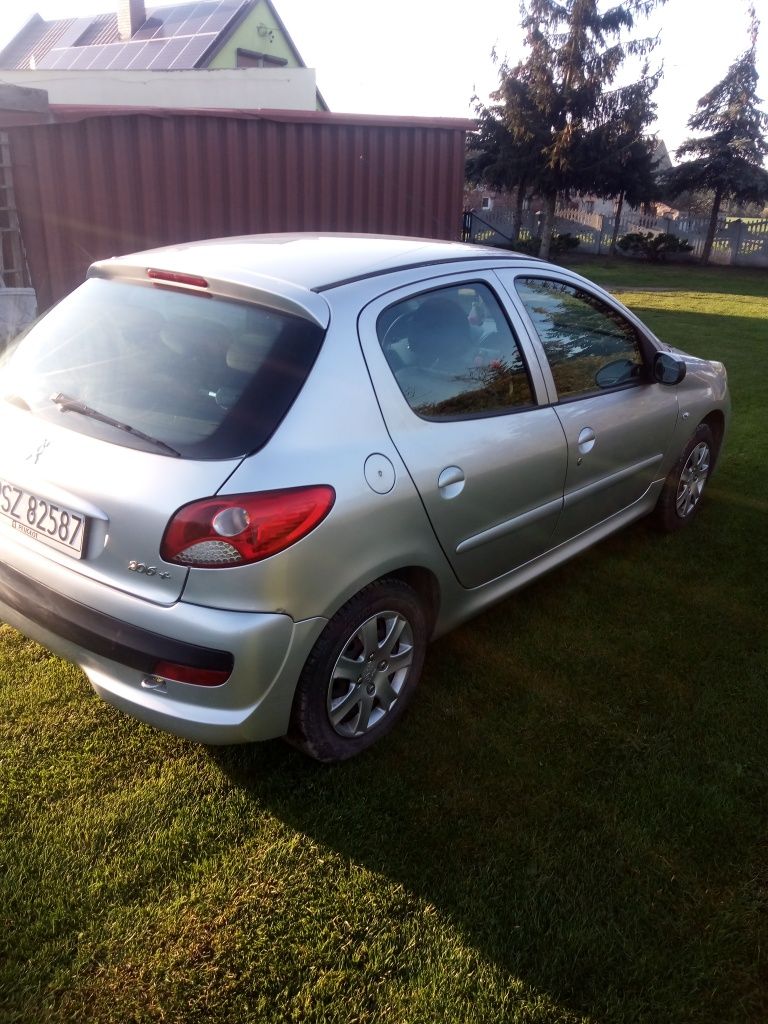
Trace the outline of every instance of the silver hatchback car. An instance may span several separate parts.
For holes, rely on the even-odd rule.
[[[457,243],[363,236],[278,235],[217,240],[162,249],[94,264],[85,283],[46,315],[6,352],[0,364],[0,617],[82,667],[99,695],[130,714],[173,732],[213,744],[287,737],[325,762],[351,757],[389,731],[406,709],[421,673],[427,642],[626,524],[650,513],[669,531],[691,522],[725,437],[730,404],[724,367],[668,348],[611,296],[580,276],[531,258]]]

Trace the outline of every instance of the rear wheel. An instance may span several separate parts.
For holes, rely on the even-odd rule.
[[[397,579],[383,579],[367,587],[353,598],[331,619],[312,650],[298,683],[293,709],[289,739],[312,757],[327,762],[345,760],[366,749],[390,731],[402,716],[420,677],[424,659],[427,639],[426,617],[418,595],[410,586]]]
[[[688,524],[693,518],[698,510],[712,466],[714,453],[714,440],[711,429],[703,423],[698,426],[666,480],[654,514],[654,521],[662,529],[669,532],[676,530]]]

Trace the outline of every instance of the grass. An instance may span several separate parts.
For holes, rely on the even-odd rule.
[[[578,266],[610,287],[671,285],[679,291],[623,291],[621,297],[672,343],[728,365],[735,410],[727,451],[696,525],[674,537],[657,537],[642,523],[629,528],[431,647],[420,696],[394,737],[355,762],[332,768],[315,765],[281,743],[226,749],[206,748],[153,731],[98,701],[79,672],[5,626],[0,627],[0,1020],[5,1024],[104,1022],[450,1022],[756,1024],[768,1019],[768,844],[765,827],[768,786],[766,579],[768,351],[768,274],[604,264]]]
[[[695,263],[675,262],[657,265],[644,261],[618,257],[614,260],[603,257],[579,256],[570,255],[563,260],[563,264],[591,278],[606,288],[630,292],[634,289],[660,291],[675,290],[691,293],[709,293],[757,298],[765,298],[768,291],[768,275],[764,268],[727,267],[711,265],[705,267]]]

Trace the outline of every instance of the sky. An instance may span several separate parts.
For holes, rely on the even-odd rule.
[[[472,115],[471,98],[475,93],[485,101],[499,79],[490,55],[493,49],[513,63],[522,55],[518,0],[484,0],[476,4],[460,0],[272,0],[307,65],[316,69],[317,83],[332,111],[340,112],[455,117]],[[728,67],[748,46],[746,0],[669,0],[665,7],[641,25],[643,34],[660,34],[660,43],[652,58],[663,65],[663,80],[656,93],[658,120],[655,128],[671,152],[689,135],[686,124],[699,98],[723,77]],[[47,19],[102,13],[117,7],[114,0],[3,0],[0,16],[0,49],[35,12]],[[768,0],[754,0],[763,24],[757,65],[761,75],[758,92],[768,110]],[[147,7],[164,6],[163,0],[147,0]]]

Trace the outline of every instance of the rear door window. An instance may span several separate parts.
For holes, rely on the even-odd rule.
[[[530,381],[517,340],[494,293],[482,282],[472,282],[433,290],[416,295],[389,307],[377,319],[377,333],[384,355],[408,404],[419,416],[430,419],[447,419],[498,414],[535,405]]]
[[[143,433],[188,458],[221,459],[248,454],[265,445],[295,399],[319,351],[324,332],[315,324],[266,307],[156,286],[145,286],[92,278],[47,314],[5,355],[0,366],[0,387],[6,399],[69,427],[125,445],[152,449],[152,444],[138,435]],[[71,410],[63,413],[55,397],[62,396],[133,429],[133,433],[106,425],[102,420]]]

